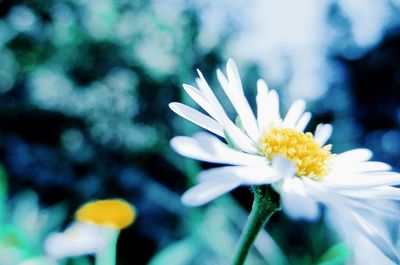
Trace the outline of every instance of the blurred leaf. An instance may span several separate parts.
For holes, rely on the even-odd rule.
[[[304,256],[292,256],[290,259],[290,263],[287,264],[298,265],[308,265],[313,264],[312,259],[309,255],[305,254]]]
[[[45,209],[41,209],[40,206],[38,197],[36,193],[32,191],[26,191],[17,195],[14,199],[14,207],[11,213],[11,222],[16,229],[19,229],[28,243],[29,247],[29,251],[31,255],[37,255],[43,252],[42,243],[48,233],[58,228],[65,219],[66,213],[66,208],[62,205],[58,205]]]
[[[57,262],[47,257],[35,257],[30,259],[29,259],[22,262],[18,265],[57,265]]]
[[[29,250],[29,244],[24,235],[20,230],[13,226],[5,225],[0,227],[0,265],[13,265],[17,264],[22,260],[28,258],[31,254]]]
[[[317,263],[319,265],[336,265],[345,264],[346,261],[349,257],[351,253],[347,246],[341,243],[338,243],[327,250],[322,256]]]
[[[92,265],[92,264],[89,258],[85,257],[74,258],[70,263],[67,264],[78,265]]]
[[[232,229],[232,222],[228,219],[227,214],[219,204],[215,204],[208,208],[204,216],[202,223],[198,224],[196,234],[199,240],[203,245],[214,253],[219,257],[229,260],[232,256],[232,252],[235,248],[238,235],[235,230]],[[225,206],[233,209],[234,205],[232,204],[226,203]]]
[[[12,247],[20,249],[26,249],[28,245],[28,243],[25,236],[24,237],[24,233],[17,228],[12,226],[2,226],[0,229],[0,246],[4,248],[5,247]]]
[[[6,204],[7,196],[7,189],[8,191],[7,185],[8,187],[7,180],[7,175],[3,167],[4,166],[0,166],[0,221],[2,221],[4,217],[5,213]]]
[[[199,251],[199,246],[194,240],[190,239],[185,239],[173,244],[172,244],[160,252],[150,261],[149,265],[163,265],[168,264],[181,265],[185,265],[192,264],[192,262],[195,258]]]

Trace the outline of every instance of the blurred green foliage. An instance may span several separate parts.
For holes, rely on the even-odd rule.
[[[46,255],[43,251],[43,242],[47,235],[52,231],[59,228],[66,216],[66,211],[65,206],[61,205],[53,206],[43,210],[39,204],[38,197],[33,191],[27,191],[19,193],[12,199],[8,198],[7,188],[7,175],[1,166],[0,173],[0,191],[1,189],[0,214],[1,218],[0,223],[0,254],[1,258],[0,265],[14,265],[19,264],[24,261],[32,259],[29,264],[47,264],[44,259],[38,257]],[[50,265],[54,263],[47,263]]]

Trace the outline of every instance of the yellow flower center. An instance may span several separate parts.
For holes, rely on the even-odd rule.
[[[331,153],[331,145],[326,145],[322,147],[319,143],[315,141],[311,133],[306,133],[290,128],[280,128],[272,126],[272,127],[264,132],[261,136],[259,141],[260,145],[260,150],[270,161],[274,155],[281,155],[293,161],[297,168],[297,177],[308,177],[317,180],[322,180],[322,178],[328,174],[331,169],[330,163]]]
[[[87,222],[94,223],[101,226],[110,227],[118,229],[122,229],[130,225],[134,221],[135,217],[135,211],[133,207],[127,202],[123,200],[117,199],[111,199],[107,200],[101,200],[90,202],[85,204],[79,208],[75,215],[76,220],[83,222]]]

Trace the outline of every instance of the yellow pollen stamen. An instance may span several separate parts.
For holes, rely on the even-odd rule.
[[[88,222],[96,224],[101,226],[110,227],[118,229],[122,229],[130,225],[134,220],[136,215],[133,206],[127,202],[123,200],[119,199],[110,199],[108,200],[101,200],[90,202],[85,204],[79,208],[75,215],[76,220],[83,222]]]
[[[331,145],[322,146],[314,140],[312,133],[306,133],[290,128],[280,128],[272,126],[272,127],[264,132],[261,136],[259,141],[260,145],[260,150],[270,161],[274,155],[281,155],[289,159],[294,162],[297,168],[297,177],[308,177],[317,180],[322,180],[322,178],[328,174],[331,169],[330,161],[331,155]]]

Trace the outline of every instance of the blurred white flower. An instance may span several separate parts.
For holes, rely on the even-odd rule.
[[[257,82],[257,115],[255,116],[244,94],[239,73],[233,60],[229,60],[226,67],[227,77],[219,69],[217,72],[218,80],[238,115],[236,125],[229,117],[200,72],[197,81],[198,89],[189,85],[184,85],[185,91],[208,115],[202,113],[186,105],[179,103],[170,103],[171,109],[181,116],[226,140],[228,144],[207,133],[199,133],[191,137],[179,136],[171,140],[172,147],[181,155],[208,162],[232,165],[206,170],[200,173],[198,177],[200,183],[186,192],[182,197],[183,203],[189,206],[196,206],[204,204],[242,185],[258,185],[271,184],[280,193],[283,210],[294,219],[316,220],[320,215],[319,202],[337,213],[337,217],[350,228],[359,231],[379,248],[384,254],[397,263],[400,262],[399,255],[388,238],[377,230],[364,212],[382,217],[388,217],[397,220],[400,213],[399,209],[391,207],[387,202],[400,199],[400,189],[390,186],[400,184],[400,173],[390,172],[391,166],[381,162],[369,161],[373,154],[367,149],[356,149],[338,154],[331,154],[331,145],[325,145],[332,132],[332,125],[319,123],[314,134],[303,132],[311,118],[311,113],[305,111],[305,103],[302,99],[293,103],[283,119],[280,114],[278,93],[274,90],[269,90],[263,79]]]
[[[109,199],[107,200],[97,200],[83,204],[77,211],[75,215],[76,222],[71,225],[68,229],[62,233],[53,233],[49,235],[45,242],[44,247],[47,254],[51,257],[58,259],[77,256],[95,254],[100,255],[108,249],[115,247],[120,231],[132,224],[136,216],[135,208],[129,203],[121,199]]]
[[[107,233],[109,229],[94,224],[78,222],[72,224],[72,225],[62,233],[53,233],[49,235],[45,242],[44,247],[46,252],[49,256],[57,259],[61,259],[67,257],[71,257],[84,255],[95,254],[100,251],[105,247],[107,240]]]

